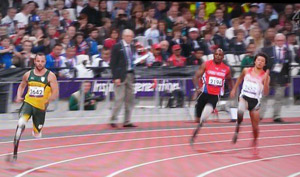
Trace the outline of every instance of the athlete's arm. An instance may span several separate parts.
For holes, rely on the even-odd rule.
[[[54,101],[56,98],[57,100],[59,90],[58,88],[58,84],[57,79],[54,73],[50,72],[48,76],[48,80],[51,88],[51,95],[49,99],[49,102]]]
[[[244,78],[247,72],[248,68],[244,68],[242,72],[238,78],[233,88],[232,89],[231,94],[230,92],[230,97],[233,98],[235,97],[236,93],[236,91],[238,87]]]
[[[268,69],[265,74],[263,81],[264,86],[263,87],[264,94],[266,97],[269,93],[269,86],[270,82],[269,69]]]
[[[199,81],[200,77],[202,80],[202,77],[205,71],[206,66],[205,63],[202,63],[202,64],[196,72],[193,78],[193,83],[197,91],[200,89],[199,86]]]
[[[226,79],[228,82],[229,89],[232,90],[234,84],[231,76],[231,71],[229,68],[229,71],[226,76]]]
[[[17,96],[15,101],[18,103],[23,101],[25,99],[23,98],[22,97],[22,96],[26,87],[28,82],[28,78],[30,73],[30,71],[27,72],[23,75],[21,83],[19,85],[17,92]]]

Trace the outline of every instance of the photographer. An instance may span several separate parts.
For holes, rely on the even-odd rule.
[[[83,84],[84,96],[84,110],[95,110],[96,108],[96,101],[100,101],[104,99],[102,99],[95,97],[95,95],[90,91],[91,87],[91,83],[89,81],[85,81],[81,84]],[[81,90],[77,90],[79,91],[74,92],[69,99],[69,110],[73,111],[81,109],[80,108],[80,102],[81,94]]]
[[[120,9],[117,12],[117,17],[114,21],[112,27],[113,25],[113,29],[114,28],[120,29],[118,30],[122,32],[125,29],[130,28],[130,26],[127,15],[124,10]]]

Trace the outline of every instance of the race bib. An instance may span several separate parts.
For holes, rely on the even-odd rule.
[[[244,81],[243,88],[244,91],[248,93],[256,95],[254,94],[258,93],[259,89],[259,87],[257,83],[246,81]]]
[[[45,88],[41,87],[30,86],[29,89],[29,96],[32,97],[43,97],[44,95],[44,89]]]
[[[212,77],[209,77],[208,84],[213,86],[217,86],[221,87],[223,84],[222,83],[222,79],[220,78],[214,77],[210,76]]]
[[[277,73],[280,73],[283,67],[283,64],[279,63],[276,63],[273,68],[273,71]]]

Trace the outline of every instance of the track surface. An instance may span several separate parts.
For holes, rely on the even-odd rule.
[[[243,122],[237,144],[231,144],[235,123],[218,123],[209,121],[205,123],[198,136],[192,148],[188,143],[196,124],[189,121],[182,121],[150,122],[136,123],[138,128],[123,128],[113,129],[105,125],[84,125],[60,127],[44,127],[42,139],[34,139],[31,135],[31,128],[26,129],[20,143],[18,160],[14,163],[4,161],[12,151],[12,141],[15,130],[1,130],[0,149],[0,176],[101,176],[133,176],[152,176],[156,177],[167,176],[240,176],[246,177],[261,176],[300,176],[300,117],[298,118],[287,118],[285,124],[275,124],[269,119],[264,119],[260,124],[260,133],[258,143],[259,154],[255,155],[251,146],[252,140],[252,133],[249,119]]]

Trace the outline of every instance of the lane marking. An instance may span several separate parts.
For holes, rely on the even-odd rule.
[[[159,117],[164,117],[168,116],[179,115],[174,113],[170,113],[168,114],[155,114],[147,115],[143,114],[135,115],[133,116],[140,117],[154,117],[152,116]],[[46,120],[48,121],[67,120],[71,120],[75,119],[82,120],[82,117],[62,117],[60,118],[51,118]],[[106,114],[108,115],[91,116],[83,117],[86,119],[98,119],[105,118],[109,120],[110,119],[106,118],[110,116],[110,114]],[[8,119],[10,120],[1,120],[0,123],[3,122],[12,122],[17,121],[15,122],[19,121],[16,119],[12,119],[14,120]],[[228,118],[223,118],[226,119],[230,120],[229,116]],[[184,115],[183,112],[182,115]],[[122,116],[122,114],[119,115]],[[293,118],[295,117],[290,117]],[[100,111],[99,113],[101,113]],[[180,120],[182,120],[181,118]],[[186,120],[185,118],[184,120]]]
[[[225,170],[224,169],[233,167],[246,164],[253,163],[265,160],[269,160],[281,158],[285,158],[295,156],[299,156],[300,154],[300,153],[295,153],[297,154],[292,154],[277,156],[270,157],[259,159],[247,161],[233,164],[217,168],[214,169],[203,173],[197,176],[198,177],[203,177],[205,176],[221,170]]]
[[[300,175],[300,171],[298,172],[297,172],[286,177],[295,177]]]
[[[151,117],[153,116],[158,117],[162,117],[176,115],[176,116],[179,114],[173,113],[164,113],[160,114],[150,114],[152,115],[138,114],[132,116],[137,117]],[[46,120],[49,121],[66,120],[80,119],[79,120],[83,118],[81,117],[60,117],[58,118],[51,118]],[[106,118],[110,116],[110,114],[106,114],[108,115],[102,115],[88,116],[84,118],[86,119],[93,119]],[[9,119],[5,120],[0,120],[0,123],[10,122],[19,121],[16,119]],[[296,113],[300,112],[300,111],[295,110],[297,111],[288,111],[288,113]],[[220,118],[226,120],[230,120],[230,116],[229,116],[225,118]],[[284,119],[296,118],[300,118],[298,117],[287,117]],[[227,113],[220,112],[222,113],[219,114],[223,114],[227,115]],[[182,113],[183,116],[186,116],[186,114]],[[247,115],[246,119],[250,119]],[[181,120],[188,120],[186,119],[178,119]],[[122,114],[120,114],[120,116],[124,115],[124,113]],[[180,111],[177,112],[180,113]],[[189,110],[192,111],[194,110]],[[100,113],[102,112],[97,112]],[[269,118],[271,118],[270,116]],[[268,119],[267,117],[266,119]]]
[[[248,147],[246,148],[240,148],[223,150],[207,152],[203,153],[190,154],[181,156],[176,156],[174,157],[157,160],[144,163],[143,163],[126,168],[120,170],[110,174],[105,177],[112,177],[129,170],[143,166],[160,162],[162,162],[177,159],[202,155],[216,153],[229,152],[234,151],[238,151],[252,149],[252,147]],[[297,143],[293,144],[283,144],[279,145],[263,146],[257,148],[261,148],[259,149],[267,148],[281,147],[292,146],[300,146],[300,143]],[[32,170],[27,170],[31,172],[42,168],[37,167],[36,169]],[[26,173],[27,171],[23,173],[22,172],[22,176],[29,173]],[[40,167],[44,168],[45,167],[43,166]],[[22,177],[18,175],[17,177]],[[45,165],[46,168],[48,166],[46,165]],[[56,165],[55,163],[54,165]]]
[[[123,150],[108,152],[96,154],[85,156],[78,157],[64,160],[51,163],[36,167],[29,170],[24,171],[24,172],[17,175],[15,176],[17,177],[21,177],[34,171],[51,166],[64,163],[73,161],[78,160],[94,157],[121,153],[125,152],[129,152],[145,150],[161,148],[172,147],[181,146],[185,146],[190,145],[187,143],[185,144],[166,145],[162,146],[155,146],[142,148],[138,148]],[[126,168],[113,173],[113,174],[108,176],[106,177],[111,177],[118,174],[131,169],[150,164],[169,160],[200,155],[207,154],[223,152],[227,152],[241,150],[245,150],[250,149],[253,147],[249,147],[245,148],[238,148],[223,150],[213,151],[204,153],[200,153],[192,154],[181,156],[177,156],[170,158],[162,159],[144,163]],[[263,146],[257,148],[281,147],[297,145],[300,145],[300,143],[295,143],[293,144],[287,144]],[[231,140],[225,140],[221,141],[216,141],[213,143],[227,142],[231,142]],[[249,139],[240,139],[240,141],[252,140],[252,138],[247,138]],[[213,142],[206,142],[204,143],[194,143],[197,144],[209,144]],[[271,138],[275,138],[277,137],[273,137]],[[264,139],[266,138],[262,138],[260,139]]]
[[[29,139],[21,140],[21,142],[34,141],[50,140],[55,139],[73,138],[80,137],[94,136],[111,135],[122,134],[139,133],[156,132],[167,131],[180,130],[184,130],[195,129],[196,126],[192,128],[181,128],[163,129],[148,130],[134,131],[124,131],[108,133],[100,133],[92,134],[76,135],[58,136],[51,137],[38,139]],[[300,125],[300,123],[295,123],[297,124],[267,124],[259,125],[259,127],[266,127],[279,126],[277,125],[284,126],[296,126]],[[200,129],[222,128],[234,128],[235,126],[235,125],[233,126],[226,126],[222,127],[218,126],[213,127],[205,127],[205,126]],[[11,143],[13,143],[13,141],[7,141],[3,142],[0,142],[0,144]],[[241,128],[248,127],[252,127],[252,125],[242,125]],[[300,130],[299,128],[298,130]]]
[[[191,137],[191,134],[186,134],[188,135],[167,136],[163,136],[144,138],[139,138],[120,140],[109,141],[99,142],[86,143],[74,144],[68,145],[56,146],[41,148],[32,149],[21,151],[18,152],[18,154],[30,152],[41,151],[55,149],[65,148],[82,146],[95,145],[99,144],[116,143],[124,142],[139,141],[148,140],[159,139],[174,138]],[[225,133],[219,133],[205,134],[200,135],[202,136],[217,135],[221,135],[234,134],[231,132],[227,132]],[[275,138],[288,138],[300,137],[300,135],[291,135],[287,136],[276,136]],[[296,129],[283,130],[285,129],[281,130],[271,130],[261,131],[264,132],[269,132],[288,131],[293,131]],[[6,153],[4,154],[0,154],[0,157],[12,154],[13,153]],[[242,134],[250,133],[253,131],[246,131],[239,133]],[[273,138],[275,137],[263,137],[266,139],[275,139]],[[221,142],[219,141],[214,141],[217,142]]]

